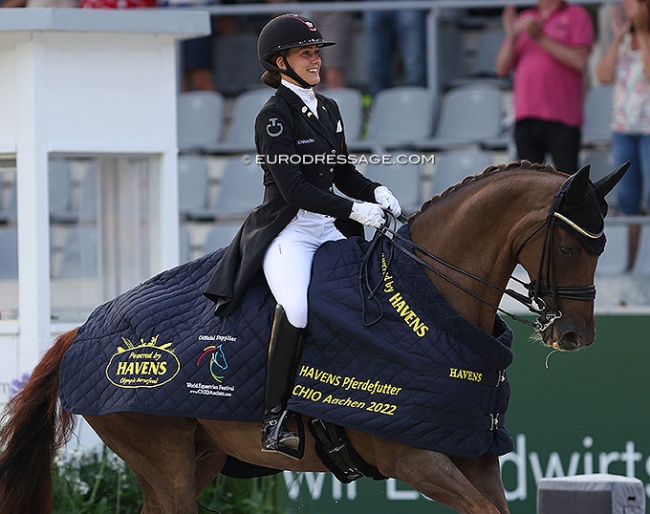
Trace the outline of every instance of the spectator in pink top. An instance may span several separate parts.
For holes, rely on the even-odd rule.
[[[556,168],[569,174],[577,171],[583,119],[583,107],[585,80],[589,53],[595,37],[591,17],[583,7],[560,0],[538,0],[537,5],[518,14],[512,5],[505,7],[501,18],[506,36],[496,58],[496,71],[499,76],[505,76],[514,71],[513,94],[515,117],[515,141],[518,157],[536,162],[545,162],[547,152],[551,156]]]

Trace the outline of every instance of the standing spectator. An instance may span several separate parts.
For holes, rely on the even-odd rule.
[[[506,36],[496,58],[496,71],[499,76],[505,76],[514,71],[513,93],[515,120],[515,131],[514,135],[518,158],[544,163],[546,153],[550,153],[557,169],[569,173],[575,172],[578,167],[578,158],[581,142],[585,80],[589,54],[594,40],[594,32],[591,18],[583,7],[569,4],[561,0],[538,0],[536,7],[524,11],[518,16],[514,6],[506,6],[503,11],[502,20]]]
[[[393,57],[395,49],[398,48],[406,84],[426,87],[427,61],[426,51],[425,22],[426,17],[424,11],[413,9],[398,9],[392,10],[369,10],[364,12],[364,28],[367,44],[368,66],[370,94],[374,97],[379,91],[393,86]],[[399,4],[399,0],[392,0],[393,4]]]
[[[182,74],[181,91],[187,91],[195,90],[200,91],[214,91],[215,87],[213,79],[213,37],[211,35],[180,41],[180,47],[182,70]]]
[[[337,41],[337,45],[325,49],[321,53],[323,64],[323,82],[322,86],[329,89],[344,88],[347,84],[347,71],[352,50],[352,38],[354,23],[354,16],[352,12],[348,11],[341,11],[339,12],[332,11],[328,12],[315,12],[312,17],[315,23],[334,40]],[[319,1],[317,0],[302,0],[305,1]]]
[[[622,0],[626,20],[618,7],[612,9],[611,14],[612,40],[597,69],[597,76],[600,83],[614,83],[612,127],[612,149],[615,162],[620,164],[630,160],[630,168],[617,187],[619,211],[624,215],[638,215],[646,213],[650,204],[650,2],[646,0]],[[628,270],[633,267],[638,247],[640,230],[640,225],[630,225]]]

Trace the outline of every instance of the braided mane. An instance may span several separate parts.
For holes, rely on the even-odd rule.
[[[411,219],[415,218],[425,211],[433,204],[439,200],[445,198],[454,192],[469,184],[501,172],[505,171],[527,169],[525,170],[555,173],[561,173],[550,164],[546,163],[533,163],[527,160],[518,160],[513,162],[489,166],[482,172],[472,176],[468,176],[460,182],[450,187],[444,191],[435,195],[421,206],[420,210],[412,215]]]

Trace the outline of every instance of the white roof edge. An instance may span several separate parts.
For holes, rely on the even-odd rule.
[[[180,38],[207,35],[211,33],[210,15],[207,11],[167,9],[137,9],[121,10],[65,8],[8,8],[3,10],[0,19],[0,32],[19,31],[90,32],[171,34]]]

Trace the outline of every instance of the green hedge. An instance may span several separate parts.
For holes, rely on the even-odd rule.
[[[140,514],[142,507],[142,492],[133,473],[114,453],[104,446],[100,451],[85,453],[73,451],[58,455],[53,467],[53,514]],[[199,514],[218,512],[222,514],[284,514],[286,497],[282,480],[282,474],[272,476],[246,480],[239,480],[220,476],[205,489],[199,501]]]

